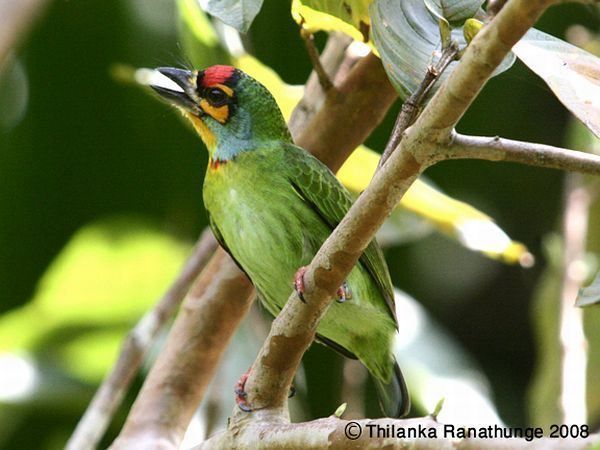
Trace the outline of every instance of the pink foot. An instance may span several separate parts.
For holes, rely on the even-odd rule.
[[[306,303],[306,302],[303,295],[305,290],[304,285],[304,280],[303,278],[305,273],[307,269],[306,266],[301,266],[297,271],[294,277],[294,286],[300,300],[304,303]]]
[[[245,391],[245,385],[250,373],[251,369],[247,369],[249,370],[243,374],[238,381],[235,386],[234,391],[236,395],[235,399],[236,403],[241,410],[245,412],[251,412],[252,410],[246,401],[247,397],[247,393]]]
[[[346,282],[344,282],[343,285],[338,288],[337,293],[337,302],[340,303],[344,303],[346,300],[350,300],[352,297],[352,293],[348,286]]]
[[[303,295],[305,291],[304,282],[304,275],[307,269],[306,266],[301,266],[297,271],[294,277],[294,286],[297,293],[299,297],[302,302],[306,303]],[[337,303],[343,303],[352,298],[352,293],[347,283],[345,281],[341,287],[337,289]]]

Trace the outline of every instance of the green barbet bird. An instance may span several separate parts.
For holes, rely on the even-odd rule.
[[[276,317],[287,301],[293,281],[300,295],[303,289],[303,270],[352,205],[351,196],[326,166],[304,150],[294,145],[288,129],[275,100],[265,87],[242,71],[229,66],[214,66],[202,71],[191,71],[172,68],[158,68],[159,72],[174,82],[178,86],[152,85],[158,93],[180,109],[199,133],[209,152],[209,162],[204,183],[203,196],[213,232],[220,243],[252,281],[265,308]],[[403,378],[392,352],[392,346],[397,327],[392,285],[387,267],[379,246],[372,241],[338,292],[338,301],[333,304],[318,326],[316,339],[346,356],[359,359],[368,369],[375,381],[381,406],[386,415],[396,417],[404,416],[409,408],[409,399]],[[243,394],[238,399],[241,408],[245,406]]]

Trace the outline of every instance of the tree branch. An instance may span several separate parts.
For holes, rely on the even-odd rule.
[[[562,439],[539,438],[528,441],[524,438],[505,439],[501,437],[493,437],[488,439],[462,438],[457,437],[460,427],[453,427],[454,433],[450,433],[444,426],[428,417],[402,420],[382,419],[373,420],[367,419],[352,421],[331,417],[297,424],[265,423],[253,423],[243,428],[220,433],[203,442],[192,450],[205,450],[217,448],[267,448],[338,449],[375,449],[373,448],[424,450],[436,449],[440,450],[509,449],[546,450],[578,450],[588,449],[600,441],[600,436],[595,434],[588,437],[568,440]],[[419,437],[418,430],[424,430],[425,436],[436,435],[435,440]],[[410,432],[417,438],[406,438]],[[490,431],[491,437],[495,433],[493,425]]]
[[[178,448],[186,428],[203,395],[234,332],[250,307],[253,296],[252,284],[222,249],[218,249],[185,300],[171,330],[165,347],[149,373],[119,437],[112,445],[111,449],[150,448]]]
[[[124,397],[140,368],[149,350],[159,333],[178,308],[193,282],[205,266],[217,247],[217,243],[210,230],[206,229],[202,234],[192,252],[178,276],[163,296],[157,303],[138,323],[129,333],[123,342],[118,360],[111,371],[95,394],[85,413],[80,420],[73,434],[66,445],[66,450],[82,450],[95,448],[106,430],[115,412],[121,404]]]
[[[487,137],[471,136],[454,133],[449,146],[439,157],[443,159],[482,159],[492,161],[500,161],[513,162],[535,166],[600,175],[600,156],[588,153],[560,148],[541,144],[518,141],[496,137]]]
[[[321,62],[320,56],[315,44],[313,35],[301,25],[300,28],[300,35],[304,42],[310,61],[313,66],[313,70],[317,75],[320,85],[325,93],[334,87],[332,82],[327,72]]]
[[[296,138],[296,144],[307,150],[319,159],[335,173],[354,150],[364,142],[373,129],[380,124],[390,107],[397,98],[397,94],[388,80],[380,60],[371,53],[359,61],[352,69],[345,80],[337,87],[328,91],[324,105],[314,116],[304,128],[302,135]]]
[[[417,121],[421,124],[409,135],[414,142],[448,144],[453,129],[488,80],[495,69],[519,40],[548,6],[559,0],[510,0],[494,18],[490,23],[484,26],[469,45],[456,68],[435,94]],[[430,151],[431,147],[424,145],[424,151]],[[424,154],[425,159],[429,156]]]
[[[404,102],[394,125],[391,135],[378,163],[378,169],[384,164],[400,142],[405,131],[414,121],[418,115],[427,95],[451,62],[457,59],[459,51],[457,43],[452,43],[443,49],[441,58],[435,66],[429,66],[425,75],[418,87]]]
[[[317,112],[323,103],[324,95],[317,73],[313,70],[309,76],[304,88],[304,95],[292,113],[288,126],[293,137],[296,139],[302,134],[304,128],[308,122]],[[329,38],[323,51],[320,58],[323,69],[329,74],[335,74],[338,70],[344,60],[345,52],[351,42],[351,38],[340,33],[332,33]]]
[[[273,323],[270,333],[253,365],[246,386],[249,406],[259,411],[249,415],[261,420],[285,418],[288,390],[302,356],[313,340],[318,323],[329,307],[337,289],[342,283],[380,226],[411,184],[426,167],[440,160],[440,147],[448,144],[454,127],[497,66],[552,1],[548,0],[512,0],[502,10],[472,41],[456,68],[434,96],[414,125],[406,133],[398,148],[374,178],[315,256],[304,275],[306,305],[293,292],[284,308]],[[247,414],[237,411],[234,420],[240,423],[250,420]]]
[[[2,72],[9,56],[18,44],[32,24],[41,14],[49,2],[48,0],[22,0],[18,1],[10,0],[0,0],[0,73]]]

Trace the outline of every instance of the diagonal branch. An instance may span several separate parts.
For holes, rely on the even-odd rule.
[[[428,142],[435,142],[446,145],[450,139],[453,129],[488,80],[495,69],[519,40],[548,6],[555,4],[559,0],[510,0],[493,20],[481,30],[469,45],[456,68],[433,97],[418,120],[421,125],[410,134],[413,141]]]
[[[305,126],[300,136],[294,136],[296,144],[310,152],[330,168],[333,172],[337,172],[343,163],[356,148],[363,143],[374,128],[381,123],[387,112],[398,96],[386,76],[381,60],[371,53],[359,61],[352,69],[345,80],[337,87],[328,91],[324,105]]]
[[[202,398],[228,342],[252,303],[252,285],[227,254],[219,248],[186,298],[171,330],[165,347],[150,372],[133,406],[127,421],[119,437],[112,445],[112,449],[147,448],[177,448],[198,403],[185,400]],[[193,358],[182,358],[183,354],[193,355]]]
[[[85,413],[80,420],[74,432],[66,445],[67,450],[82,450],[95,448],[102,437],[115,413],[139,371],[144,359],[159,333],[178,308],[192,284],[205,266],[217,247],[217,243],[211,231],[207,229],[202,234],[192,253],[174,282],[152,310],[147,313],[129,333],[122,345],[119,357],[115,365],[95,394]]]
[[[281,417],[278,411],[285,410],[288,389],[303,354],[313,341],[318,323],[329,307],[337,289],[342,283],[387,216],[419,174],[428,166],[440,160],[454,127],[496,68],[514,45],[553,1],[549,0],[511,0],[501,11],[473,40],[454,71],[440,88],[387,162],[378,172],[372,181],[316,255],[304,274],[306,304],[300,302],[296,293],[292,293],[286,305],[273,324],[271,331],[254,364],[246,385],[249,406],[260,410],[253,415],[258,421]],[[244,422],[244,413],[237,412],[234,420]]]
[[[483,159],[491,161],[498,161],[513,162],[535,166],[573,171],[595,175],[600,175],[600,156],[594,154],[566,149],[535,143],[531,143],[495,137],[487,137],[471,136],[454,133],[448,149],[440,157],[444,159]]]

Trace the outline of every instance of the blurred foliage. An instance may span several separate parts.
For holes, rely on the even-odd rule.
[[[199,140],[184,127],[168,107],[160,105],[141,91],[118,83],[108,74],[116,62],[138,67],[180,65],[189,58],[196,66],[228,61],[227,53],[216,44],[216,36],[186,34],[172,0],[91,0],[87,2],[54,2],[5,73],[0,74],[0,307],[0,348],[15,351],[11,367],[34,367],[37,387],[27,396],[0,399],[0,448],[61,448],[115,354],[118,342],[136,319],[159,296],[178,269],[190,243],[206,225],[201,200],[201,182],[207,158]],[[552,317],[533,306],[531,297],[548,262],[541,252],[543,236],[554,229],[561,212],[561,172],[477,161],[452,161],[434,167],[426,173],[442,190],[488,213],[511,235],[521,239],[541,261],[538,267],[528,271],[491,261],[435,234],[386,251],[395,285],[414,295],[433,318],[433,330],[446,332],[489,380],[489,390],[502,419],[510,425],[536,424],[544,420],[543,411],[530,415],[526,394],[536,357],[552,352],[548,339],[535,339],[530,312],[551,323]],[[566,111],[542,83],[518,61],[512,69],[492,80],[459,125],[459,132],[494,135],[559,145],[565,142]],[[266,1],[244,41],[256,58],[239,64],[264,64],[289,85],[303,83],[311,68],[287,2]],[[330,415],[342,402],[343,359],[316,345],[306,355],[302,376],[307,390],[292,402],[299,418]],[[565,5],[549,10],[537,27],[560,38],[572,22],[597,29],[598,15],[582,5]],[[254,357],[253,345],[261,339],[258,332],[252,340],[237,339],[236,364],[223,368],[234,380]],[[392,113],[366,144],[373,149],[383,148],[395,117]],[[596,307],[586,312],[586,331],[591,342],[600,342]],[[590,411],[599,411],[600,385],[589,386]],[[103,445],[109,443],[124,417],[127,405],[120,412]],[[184,56],[180,48],[200,41],[206,45]],[[600,252],[600,235],[590,234],[590,250]],[[221,384],[221,398],[231,403],[230,385]],[[597,358],[590,360],[590,380],[600,369]],[[600,206],[595,203],[590,219],[600,224]],[[264,321],[251,319],[246,327],[264,327]],[[375,405],[366,405],[369,416],[379,414]],[[191,6],[190,0],[176,0],[180,7]],[[552,379],[545,386],[552,393]],[[599,353],[596,344],[589,351]]]
[[[0,319],[0,352],[18,349],[34,353],[43,352],[44,358],[57,355],[61,368],[70,375],[84,375],[87,381],[98,382],[114,358],[124,332],[147,310],[153,299],[158,298],[174,278],[182,264],[188,247],[138,220],[121,218],[87,226],[74,234],[40,280],[33,298],[24,306],[4,314]],[[61,331],[71,329],[68,340],[61,339]]]
[[[515,46],[513,51],[525,64],[545,81],[562,103],[600,139],[600,86],[597,81],[600,77],[600,60],[595,56],[587,51],[534,29],[526,34],[525,38]]]
[[[560,321],[562,294],[562,280],[565,270],[565,262],[564,239],[557,234],[551,234],[544,240],[544,251],[547,265],[538,283],[533,299],[531,314],[533,324],[535,328],[538,353],[535,370],[528,394],[528,412],[530,420],[546,427],[554,423],[561,423],[562,413],[559,402],[561,390],[561,361],[564,350],[560,340]],[[600,318],[600,308],[589,307],[583,310],[584,329],[587,340],[587,383],[586,388],[589,423],[594,424],[600,423],[600,387],[597,381],[597,374],[600,369],[600,331],[598,325]],[[590,280],[598,269],[600,254],[600,229],[596,225],[600,219],[600,202],[597,195],[592,200],[588,222],[588,253],[584,258],[584,266]],[[580,123],[572,120],[567,132],[567,141],[572,147],[595,152],[598,141],[591,132]],[[586,187],[593,193],[600,185],[595,177],[582,176],[582,187]],[[590,302],[594,300],[593,285],[581,291],[588,292]],[[580,293],[577,303],[586,297]],[[577,304],[573,298],[573,308]]]

